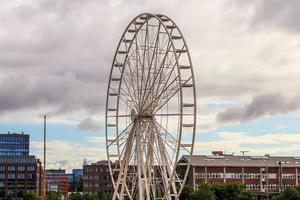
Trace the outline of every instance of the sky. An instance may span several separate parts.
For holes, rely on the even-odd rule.
[[[129,22],[140,13],[159,13],[167,15],[176,22],[186,39],[191,55],[195,74],[198,111],[195,150],[195,154],[209,154],[214,150],[222,150],[228,153],[241,154],[240,150],[248,150],[250,155],[262,155],[266,154],[300,156],[300,81],[299,77],[300,73],[300,0],[255,0],[251,1],[245,0],[130,0],[82,0],[1,0],[0,8],[0,132],[24,132],[30,134],[30,153],[42,158],[43,138],[43,115],[47,115],[48,147],[47,145],[48,168],[64,168],[69,171],[73,168],[81,168],[84,157],[89,163],[106,158],[104,124],[104,115],[107,83],[112,60],[120,37]]]

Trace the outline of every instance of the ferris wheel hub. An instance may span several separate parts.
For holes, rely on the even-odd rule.
[[[154,118],[154,115],[152,114],[142,112],[140,113],[136,113],[136,112],[133,108],[131,111],[131,120],[133,121],[137,120],[142,121],[152,119]]]

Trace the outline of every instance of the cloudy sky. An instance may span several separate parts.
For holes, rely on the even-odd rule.
[[[84,158],[91,162],[105,158],[104,133],[104,105],[109,71],[118,40],[129,22],[138,14],[145,12],[165,14],[174,20],[183,32],[191,53],[197,82],[198,117],[196,143],[196,153],[209,153],[213,150],[222,150],[239,154],[239,150],[249,150],[250,154],[261,155],[268,153],[272,155],[300,155],[300,92],[300,11],[300,0],[255,0],[251,1],[243,0],[164,0],[131,0],[88,0],[84,1],[76,0],[1,0],[0,8],[0,132],[25,132],[31,135],[31,154],[42,155],[43,114],[48,114],[48,167],[62,167],[68,169],[80,167]]]

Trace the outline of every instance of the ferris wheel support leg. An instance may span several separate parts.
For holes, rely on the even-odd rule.
[[[116,200],[118,198],[121,200],[123,199],[124,189],[126,183],[126,179],[128,170],[129,162],[131,151],[133,140],[134,133],[135,129],[135,124],[134,124],[128,138],[128,143],[126,144],[125,155],[122,163],[119,164],[121,165],[120,169],[114,191],[112,200]],[[121,185],[121,193],[119,194],[119,198],[118,195],[118,193],[120,185]],[[132,199],[131,196],[130,198]],[[124,173],[123,171],[124,169]]]
[[[150,195],[149,182],[148,177],[145,168],[145,163],[143,157],[143,151],[141,143],[142,137],[141,138],[141,133],[143,133],[143,131],[139,125],[136,132],[136,146],[137,150],[136,151],[137,155],[138,173],[139,194],[139,199],[145,200],[144,199],[150,200]]]
[[[149,134],[150,132],[148,139],[147,152],[146,163],[148,175],[148,184],[150,189],[151,187],[151,191],[154,197],[156,196],[156,192],[155,187],[156,186],[153,179],[153,175],[154,171],[152,171],[153,161],[153,150],[154,138],[154,134],[152,130],[149,125],[148,130]]]
[[[159,158],[160,162],[159,164],[162,168],[162,174],[161,174],[164,186],[164,191],[165,195],[164,195],[163,199],[171,200],[170,195],[170,188],[168,186],[168,181],[169,183],[168,178],[167,169],[166,169],[167,167],[165,162],[163,158],[163,154],[161,146],[158,138],[160,136],[156,136],[157,148],[158,146],[159,152]]]
[[[141,127],[138,127],[136,133],[136,146],[137,162],[138,184],[138,192],[139,200],[144,200],[144,187],[143,187],[144,185],[142,181],[142,177],[141,166],[143,164],[139,161],[141,161],[140,156],[141,158],[141,152],[140,135],[140,130],[139,128]]]
[[[175,184],[173,180],[172,173],[169,167],[166,167],[167,174],[166,172],[166,174],[170,177],[166,177],[168,178],[168,184],[167,189],[169,197],[167,198],[171,199],[171,194],[172,194],[170,186],[171,188],[172,186],[173,195],[174,193],[176,199],[177,191]],[[171,163],[168,158],[166,152],[165,146],[163,144],[162,140],[159,135],[158,138],[157,136],[160,151],[162,156],[161,157],[165,166],[170,166],[171,168]],[[173,170],[175,170],[174,168]]]

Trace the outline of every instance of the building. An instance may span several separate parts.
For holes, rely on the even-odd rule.
[[[83,169],[73,169],[72,172],[73,175],[74,173],[75,179],[82,178],[83,174]]]
[[[83,166],[83,192],[87,193],[100,192],[106,193],[111,195],[113,191],[113,187],[109,170],[108,161],[98,161],[100,162],[90,164],[90,165],[87,164]]]
[[[83,169],[72,169],[72,173],[68,174],[67,174],[69,178],[69,191],[72,192],[82,192],[82,186],[83,184],[82,179],[83,173]]]
[[[47,191],[55,192],[56,193],[65,197],[69,196],[68,195],[69,189],[69,178],[64,169],[48,169],[50,170],[46,170],[46,185]]]
[[[22,134],[12,133],[11,135],[10,133],[4,134],[0,134],[0,156],[18,156],[29,155],[29,135],[22,132]]]
[[[42,189],[42,171],[41,162],[33,156],[0,156],[0,199],[5,197],[10,194],[16,197],[21,195],[23,193],[29,191],[37,193],[40,197]]]
[[[224,155],[220,153],[213,155],[193,155],[190,160],[191,165],[188,177],[187,184],[191,186],[196,186],[202,183],[240,183],[245,184],[246,187],[260,196],[266,196],[278,193],[286,188],[299,185],[300,177],[300,157],[277,157],[268,155],[262,156],[244,156]],[[183,156],[179,162],[179,169],[184,166],[189,160],[189,156]]]
[[[40,160],[35,157],[36,156],[29,155],[29,135],[22,132],[21,134],[14,133],[0,134],[0,199],[5,197],[8,195],[19,196],[23,193],[29,191],[34,192],[38,195],[41,195],[42,185],[43,173]]]

